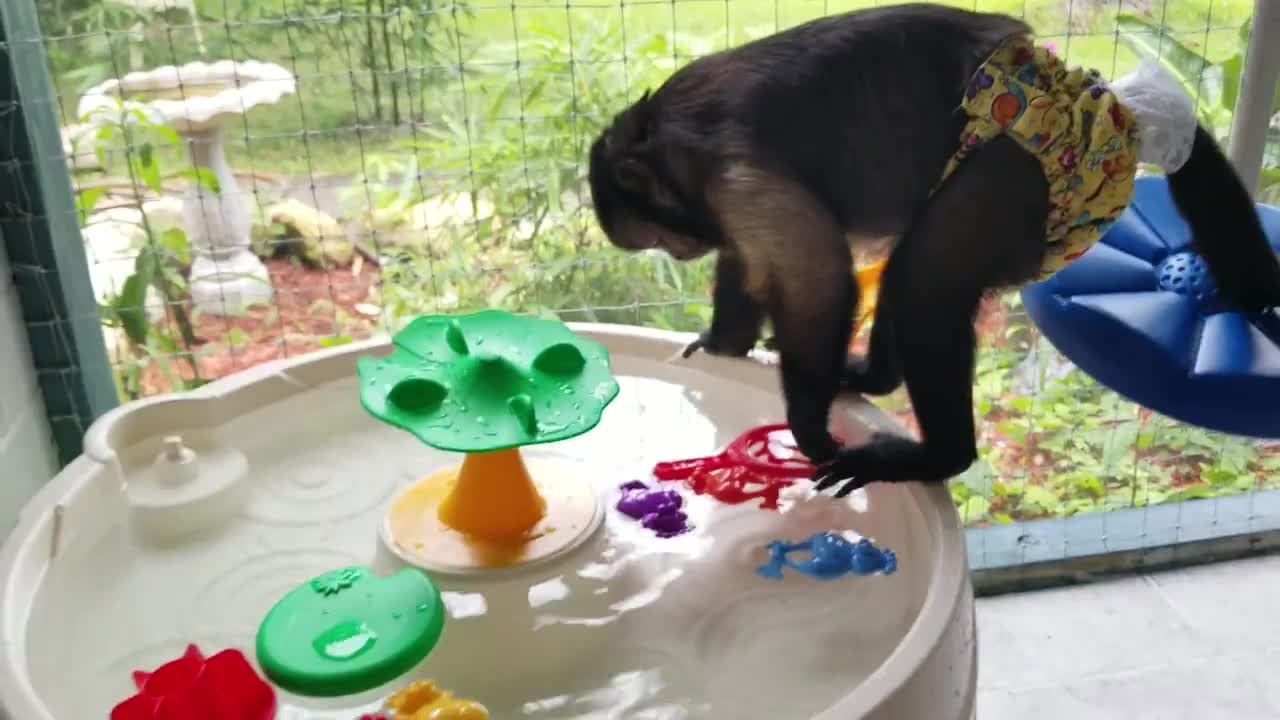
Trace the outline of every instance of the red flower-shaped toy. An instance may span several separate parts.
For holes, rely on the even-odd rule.
[[[780,490],[793,484],[799,479],[813,476],[814,467],[798,448],[786,424],[773,424],[751,428],[740,435],[722,452],[708,457],[662,462],[655,465],[652,473],[660,481],[682,480],[695,493],[708,495],[726,504],[738,504],[759,498],[763,509],[777,510]]]
[[[152,672],[134,671],[133,677],[138,693],[115,706],[110,713],[110,720],[273,720],[276,709],[275,691],[257,673],[240,651],[233,649],[224,650],[206,659],[193,643],[181,657],[163,664]]]
[[[815,469],[798,448],[786,424],[771,424],[752,428],[742,433],[723,451],[713,456],[656,463],[653,471],[655,478],[666,481],[689,479],[695,472],[736,467],[743,467],[754,472],[785,478],[796,479],[811,476]]]

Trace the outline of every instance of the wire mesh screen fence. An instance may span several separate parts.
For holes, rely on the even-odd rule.
[[[122,400],[185,389],[259,363],[393,330],[417,314],[497,307],[558,317],[698,331],[709,321],[709,264],[678,264],[664,255],[627,255],[608,247],[591,214],[584,179],[588,142],[611,115],[687,60],[815,17],[874,4],[831,0],[513,0],[116,0],[40,0],[41,41],[48,55],[94,288],[103,328]],[[1184,500],[1256,493],[1279,482],[1280,447],[1208,432],[1163,418],[1108,392],[1057,354],[1022,313],[1016,293],[989,301],[978,320],[982,346],[975,379],[982,459],[950,487],[968,525],[998,525]],[[1112,78],[1144,56],[1159,57],[1196,93],[1202,117],[1224,138],[1230,127],[1252,7],[1246,0],[971,0],[958,5],[1022,15],[1072,63],[1096,67]],[[1269,152],[1262,180],[1264,200],[1280,189],[1280,155]],[[910,407],[902,392],[876,402],[910,426]],[[1213,512],[1194,519],[1201,533],[1218,520]]]

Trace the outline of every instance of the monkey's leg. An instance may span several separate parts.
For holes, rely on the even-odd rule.
[[[699,349],[714,355],[739,357],[744,356],[753,348],[759,337],[765,314],[764,307],[746,292],[746,269],[742,261],[730,252],[722,251],[717,256],[713,296],[713,315],[710,328],[683,350],[683,356],[687,358]]]
[[[897,249],[900,274],[886,284],[893,334],[904,377],[923,440],[919,441],[892,434],[877,434],[861,447],[843,449],[835,460],[819,468],[815,475],[820,490],[840,483],[839,497],[871,482],[942,481],[965,470],[977,456],[972,401],[976,314],[985,289],[1029,280],[1045,251],[1044,234],[1048,208],[1048,186],[1038,162],[1006,138],[997,138],[972,155],[937,192]]]

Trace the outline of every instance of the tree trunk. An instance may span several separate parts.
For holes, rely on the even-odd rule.
[[[399,83],[394,72],[393,50],[390,37],[389,20],[386,9],[386,0],[379,0],[381,19],[381,25],[386,65],[389,75],[389,88],[392,104],[392,126],[398,126],[401,122],[399,103]]]
[[[366,0],[365,5],[366,39],[365,58],[367,67],[370,73],[371,87],[373,99],[374,116],[376,120],[382,120],[382,113],[380,83],[378,75],[377,58],[375,43],[375,31],[373,19],[373,0]]]

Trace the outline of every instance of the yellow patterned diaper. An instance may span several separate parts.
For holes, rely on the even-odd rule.
[[[1137,136],[1134,114],[1107,88],[1097,70],[1067,69],[1049,49],[1035,46],[1028,37],[1014,36],[1005,41],[973,75],[961,105],[969,118],[961,137],[961,146],[949,162],[942,176],[944,181],[975,148],[1003,133],[1039,160],[1049,185],[1051,207],[1045,237],[1050,247],[1037,279],[1044,280],[1089,249],[1126,208],[1132,197],[1137,159]]]

